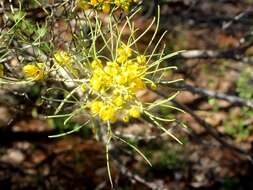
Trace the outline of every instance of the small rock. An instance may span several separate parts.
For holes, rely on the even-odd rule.
[[[7,108],[5,107],[0,107],[0,128],[2,126],[6,126],[11,119],[11,117],[10,113],[9,113]]]
[[[21,163],[25,160],[25,156],[20,150],[12,149],[8,149],[5,155],[3,156],[2,156],[1,160],[5,162],[16,164],[20,164]]]

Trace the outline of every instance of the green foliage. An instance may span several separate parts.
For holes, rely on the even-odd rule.
[[[223,188],[226,190],[233,190],[238,186],[240,182],[238,178],[234,177],[225,177],[223,180]]]
[[[210,98],[209,97],[208,102],[212,107],[212,111],[215,112],[217,112],[219,109],[219,104],[217,100],[218,99]]]
[[[246,68],[241,74],[239,78],[236,82],[236,90],[239,94],[239,96],[246,99],[250,99],[253,98],[253,80],[252,69],[250,68]]]
[[[53,118],[49,120],[49,124],[54,128],[59,130],[60,132],[61,133],[58,135],[64,136],[66,135],[61,135],[61,134],[65,134],[66,131],[72,131],[79,132],[79,133],[82,137],[87,138],[89,137],[93,134],[90,126],[89,128],[89,125],[87,125],[84,127],[80,124],[74,121],[70,121],[64,124],[64,121],[67,119],[63,117],[61,118]]]
[[[247,124],[247,121],[249,121],[249,119],[253,117],[253,112],[251,109],[244,107],[240,112],[236,111],[233,113],[232,111],[229,115],[229,119],[224,123],[224,131],[229,135],[238,140],[243,140],[247,139],[251,132],[253,128],[253,126],[251,123]],[[253,92],[252,73],[252,69],[250,68],[246,68],[241,74],[236,82],[236,90],[240,97],[242,98],[251,100],[253,97]]]
[[[240,140],[247,139],[247,138],[250,134],[250,133],[253,128],[253,126],[247,127],[245,127],[242,121],[238,121],[235,126],[228,125],[228,124],[224,126],[225,132],[226,133]]]
[[[248,125],[246,125],[246,121],[253,116],[253,111],[248,108],[242,108],[242,114],[240,115],[235,114],[231,113],[229,116],[229,118],[224,124],[224,129],[225,133],[226,133],[234,138],[235,138],[238,140],[245,140],[250,134],[253,128],[253,126],[252,124]]]
[[[30,37],[32,37],[33,43],[34,44],[40,39],[45,36],[45,35],[47,32],[47,27],[45,24],[40,26],[39,24],[30,19],[26,18],[26,14],[24,12],[20,11],[19,11],[14,14],[15,15],[10,15],[10,16],[16,24],[14,30],[12,31],[16,34],[14,35],[21,38],[24,40],[30,41],[31,40]]]
[[[161,114],[160,112],[161,116],[162,116],[167,119],[172,118],[173,118],[174,114],[173,116],[173,110],[169,109],[171,108],[165,107],[161,107],[160,110]]]
[[[182,147],[178,146],[174,144],[169,144],[165,142],[160,142],[156,144],[149,143],[151,144],[147,145],[149,147],[145,147],[145,154],[149,156],[151,161],[153,162],[153,166],[151,169],[151,171],[156,172],[164,172],[168,170],[180,170],[184,168],[185,164],[185,162],[182,157]]]
[[[160,158],[160,162],[158,166],[162,168],[171,169],[179,169],[183,167],[182,162],[182,161],[179,157],[177,152],[176,151],[172,149],[173,150],[163,151]]]
[[[30,97],[34,99],[38,99],[36,98],[40,97],[41,93],[42,93],[43,87],[42,86],[38,84],[35,84],[31,86],[29,94],[29,98]]]

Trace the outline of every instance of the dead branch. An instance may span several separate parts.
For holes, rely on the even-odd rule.
[[[244,106],[248,107],[252,109],[253,109],[253,102],[252,100],[248,100],[241,98],[240,97],[227,94],[220,92],[218,92],[210,90],[203,88],[193,86],[189,84],[183,83],[176,83],[178,84],[168,85],[170,86],[181,89],[182,90],[188,91],[195,94],[199,94],[205,96],[217,99],[219,99],[227,101],[235,105]],[[161,82],[161,84],[166,84],[162,82]]]
[[[251,64],[253,64],[253,57],[251,56],[245,56],[244,54],[238,53],[232,50],[221,51],[215,50],[187,50],[179,54],[178,58],[189,59],[228,59],[236,61],[240,61],[244,63]]]

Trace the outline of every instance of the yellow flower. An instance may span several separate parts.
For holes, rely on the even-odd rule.
[[[109,66],[118,68],[119,66],[117,62],[113,61],[109,61],[108,63],[107,61],[107,66]]]
[[[124,55],[120,55],[117,59],[117,62],[122,63],[124,63],[127,59],[128,58]]]
[[[124,74],[121,74],[115,77],[117,83],[121,85],[123,85],[127,83],[128,81],[127,73],[122,73]]]
[[[70,54],[64,51],[58,51],[58,52],[54,54],[55,61],[60,65],[62,66],[65,65],[69,65],[71,63],[72,59]]]
[[[130,80],[135,79],[133,78],[141,77],[137,75],[141,74],[140,73],[139,69],[140,71],[140,66],[137,64],[130,64],[132,65],[128,65],[126,66],[126,70],[130,78]]]
[[[86,85],[84,84],[81,85],[81,89],[84,93],[86,90]]]
[[[134,107],[130,108],[129,113],[130,116],[134,118],[139,118],[141,115],[141,108],[136,106],[132,106]]]
[[[104,68],[105,73],[111,76],[116,76],[118,74],[119,70],[120,69],[118,64],[115,62],[107,62],[107,64]]]
[[[91,9],[90,8],[90,6],[92,6],[94,10],[101,11],[102,11],[106,14],[110,13],[111,9],[111,7],[115,7],[123,9],[124,11],[128,11],[131,4],[134,3],[138,2],[140,0],[79,0],[77,4],[79,7],[85,10]]]
[[[90,84],[93,90],[95,91],[99,91],[101,89],[102,85],[103,82],[102,77],[96,76],[96,75],[92,77],[90,81]]]
[[[141,64],[145,64],[146,62],[146,57],[143,55],[138,55],[140,56],[136,56],[138,57],[136,58],[138,63]]]
[[[110,5],[111,4],[106,3],[102,6],[103,13],[104,12],[106,14],[110,13],[110,8],[111,10]]]
[[[123,100],[122,96],[118,96],[114,98],[113,101],[113,102],[116,106],[121,107],[124,103],[124,98]]]
[[[129,46],[125,45],[122,46],[122,47],[127,56],[130,57],[132,54],[132,50]]]
[[[103,68],[98,67],[96,68],[91,72],[93,72],[93,76],[98,75],[96,76],[101,76],[105,74],[103,70]]]
[[[117,7],[121,7],[124,11],[128,11],[129,9],[130,4],[136,1],[137,0],[115,0],[115,2],[114,2]]]
[[[45,76],[44,65],[43,63],[39,63],[37,64],[29,64],[24,66],[23,68],[23,72],[25,75],[27,77],[31,78],[35,80],[43,80]]]
[[[116,96],[120,94],[120,90],[118,89],[114,89],[112,93],[112,94]]]
[[[127,114],[123,116],[122,120],[127,123],[128,121],[129,123],[129,116]]]
[[[133,96],[129,94],[125,95],[124,96],[124,100],[128,101],[133,99]]]
[[[115,2],[114,2],[116,6],[120,7],[121,3],[121,0],[115,0]]]
[[[157,90],[157,86],[153,81],[150,86],[152,90]]]
[[[78,6],[84,10],[86,10],[90,9],[90,4],[89,6],[88,2],[86,2],[83,0],[79,0],[77,3]]]
[[[142,111],[140,106],[131,106],[129,109],[129,105],[136,105],[139,101],[136,96],[136,92],[147,87],[143,79],[146,73],[146,57],[143,55],[139,55],[135,57],[131,58],[133,55],[133,51],[128,45],[122,44],[116,51],[117,56],[115,60],[107,61],[104,67],[102,61],[98,59],[94,59],[91,64],[92,74],[89,85],[94,94],[97,94],[99,99],[103,100],[103,104],[95,105],[91,112],[98,114],[102,121],[106,121],[113,122],[117,120],[116,116],[124,122],[128,122],[131,116],[132,117],[136,118],[140,117]],[[102,0],[98,2],[101,3]]]
[[[104,121],[109,121],[113,122],[116,121],[116,109],[112,106],[105,106],[107,107],[103,107],[100,112],[99,114],[100,118]]]
[[[90,106],[91,113],[95,115],[99,113],[102,108],[104,107],[104,103],[101,101],[93,101]]]
[[[91,5],[96,6],[98,4],[98,0],[90,0]]]
[[[73,64],[73,60],[71,54],[68,53],[64,51],[58,51],[58,52],[54,54],[54,59],[58,65],[59,64],[62,67],[66,67],[66,68],[70,73],[76,77],[78,77],[78,71],[74,68]]]
[[[131,57],[132,53],[132,49],[128,46],[124,44],[125,45],[122,45],[119,49],[118,47],[116,54],[117,52],[118,58],[117,56],[117,61],[120,63],[125,63],[123,62],[127,61],[128,58]]]
[[[94,69],[98,68],[102,68],[103,67],[102,62],[100,59],[94,59],[91,64],[91,67]]]
[[[138,78],[137,78],[131,82],[130,87],[134,92],[138,91],[139,90],[145,89],[146,85],[145,87],[145,84],[142,79]]]
[[[128,12],[129,10],[129,5],[127,4],[125,5],[122,6],[122,7],[125,12]]]

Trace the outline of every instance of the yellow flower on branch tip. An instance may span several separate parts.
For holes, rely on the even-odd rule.
[[[133,95],[128,94],[123,97],[125,101],[128,101],[133,99]]]
[[[110,13],[111,7],[110,9],[110,4],[107,3],[102,6],[103,13],[107,14]]]
[[[43,63],[39,63],[37,64],[29,64],[24,66],[23,69],[23,73],[24,73],[26,77],[31,78],[35,80],[43,80],[45,76],[44,65]]]
[[[90,5],[88,4],[89,3],[82,0],[80,0],[77,2],[77,6],[83,9],[84,10],[89,10],[90,9]]]
[[[59,51],[54,54],[54,58],[57,63],[62,66],[65,65],[69,65],[72,61],[71,55],[68,53],[64,51]]]
[[[119,71],[119,67],[115,66],[108,66],[108,65],[104,67],[104,72],[107,74],[111,76],[117,76]]]
[[[98,101],[94,100],[96,101],[92,101],[90,105],[90,107],[91,113],[95,115],[99,113],[102,108],[104,107],[104,103],[102,101]]]
[[[136,92],[146,88],[146,84],[143,78],[146,74],[146,57],[143,55],[139,55],[133,58],[133,50],[129,46],[122,43],[123,45],[116,49],[116,59],[105,62],[99,59],[94,59],[91,63],[91,72],[92,76],[89,82],[89,85],[92,91],[93,95],[97,95],[97,99],[103,102],[103,106],[101,103],[95,102],[90,111],[97,116],[103,121],[113,122],[119,119],[127,123],[131,117],[137,118],[140,117],[142,111],[141,106],[137,106],[135,102],[139,102],[136,96]]]
[[[118,6],[122,5],[121,4],[121,0],[115,0],[115,4]]]
[[[130,108],[129,113],[130,116],[134,118],[139,118],[141,116],[141,112],[142,112],[141,108],[137,106],[132,106],[134,107]]]
[[[128,115],[124,115],[122,119],[125,123],[129,122],[130,119]]]
[[[138,63],[141,64],[145,64],[146,62],[146,57],[143,55],[138,55],[140,56],[136,56],[138,57],[136,58]]]
[[[152,82],[150,86],[152,90],[157,90],[157,85],[156,84]]]
[[[54,54],[54,59],[56,63],[62,67],[66,67],[66,68],[70,73],[76,77],[78,77],[78,71],[74,68],[73,63],[73,59],[71,54],[67,52],[63,51],[59,51]]]
[[[83,9],[83,10],[87,10],[92,8],[92,9],[97,11],[101,11],[106,14],[110,13],[112,7],[120,8],[127,12],[128,12],[129,8],[130,7],[132,3],[136,3],[140,0],[78,0],[77,2],[77,6]]]
[[[146,86],[142,79],[138,78],[136,78],[136,79],[132,81],[130,85],[130,89],[131,89],[135,92],[139,90],[145,89],[146,87]]]
[[[113,99],[113,103],[117,106],[120,107],[124,104],[124,100],[122,96],[118,96]]]
[[[122,7],[125,12],[128,12],[129,10],[129,5],[127,4],[128,5],[123,5]]]
[[[108,121],[115,122],[116,120],[116,109],[112,106],[106,106],[102,108],[99,114],[100,118],[104,121]]]
[[[96,6],[98,4],[98,0],[90,0],[91,5]]]
[[[128,58],[131,57],[132,53],[132,49],[128,46],[124,44],[122,46],[118,48],[116,52],[117,54],[117,61],[120,63],[125,63],[123,62],[127,61]]]
[[[84,84],[81,85],[81,89],[84,93],[87,89],[86,88],[86,85]]]
[[[122,46],[119,50],[124,53],[127,57],[130,57],[132,54],[132,49],[128,46],[124,44],[123,46],[122,44]]]
[[[123,85],[127,83],[128,81],[127,73],[123,73],[121,74],[116,76],[115,79],[118,84]]]
[[[92,77],[90,81],[91,88],[95,91],[99,91],[101,88],[103,84],[102,79],[101,77],[95,75],[95,76]]]
[[[94,59],[91,64],[92,69],[101,68],[103,67],[102,62],[100,59]]]

